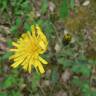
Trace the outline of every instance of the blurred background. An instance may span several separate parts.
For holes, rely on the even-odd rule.
[[[96,96],[96,0],[0,0],[0,96]],[[47,38],[49,43],[47,52],[43,55],[41,56],[43,57],[47,60],[49,64],[45,66],[44,67],[46,71],[43,75],[38,74],[33,68],[31,75],[20,68],[14,69],[9,66],[13,63],[9,59],[12,53],[8,51],[10,50],[8,49],[12,48],[12,41],[16,41],[21,35],[29,30],[32,24],[37,24],[41,27]]]

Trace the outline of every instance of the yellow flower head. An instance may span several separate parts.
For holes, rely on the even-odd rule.
[[[45,72],[43,67],[42,64],[46,64],[49,62],[45,61],[41,56],[40,58],[40,54],[43,54],[47,49],[48,42],[46,37],[43,33],[39,26],[37,25],[32,25],[31,28],[32,32],[28,32],[23,34],[20,39],[17,40],[17,42],[13,42],[13,46],[16,48],[11,49],[9,49],[15,53],[9,58],[14,60],[14,62],[11,66],[14,68],[18,67],[20,65],[22,66],[24,70],[29,71],[30,74],[32,68],[32,64],[38,72],[39,70],[41,74],[42,73],[44,73]]]

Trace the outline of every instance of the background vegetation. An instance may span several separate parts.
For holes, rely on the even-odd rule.
[[[96,96],[96,0],[0,0],[0,96]],[[48,53],[47,51],[44,55],[44,58],[50,63],[46,66],[46,73],[42,75],[38,74],[35,70],[30,74],[21,69],[22,68],[12,69],[10,66],[12,62],[8,60],[8,59],[11,54],[8,50],[12,47],[12,41],[13,41],[20,37],[20,35],[28,30],[30,30],[30,26],[35,23],[39,24],[42,28],[48,39],[49,43]],[[64,38],[63,39],[65,30],[66,31],[72,36],[72,39],[68,45],[66,45],[62,42]],[[87,4],[86,3],[87,1],[91,1]]]

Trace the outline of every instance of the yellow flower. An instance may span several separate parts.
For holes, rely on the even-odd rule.
[[[28,32],[23,34],[20,39],[17,40],[17,42],[13,42],[13,45],[15,48],[9,50],[14,52],[14,54],[9,58],[14,60],[14,62],[11,66],[14,68],[18,67],[20,65],[22,66],[24,70],[29,71],[30,74],[32,68],[32,64],[38,72],[39,71],[40,73],[44,73],[45,71],[42,65],[43,64],[48,64],[48,62],[41,57],[40,58],[40,54],[43,54],[47,49],[48,42],[46,37],[43,33],[39,26],[37,25],[32,25],[31,28],[32,32]]]

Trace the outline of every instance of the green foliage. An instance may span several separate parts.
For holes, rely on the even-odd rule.
[[[67,0],[62,0],[60,7],[60,18],[64,18],[63,19],[67,17],[69,15],[69,11],[67,3]]]
[[[30,6],[30,2],[26,0],[25,1],[21,0],[19,0],[17,3],[17,0],[15,0],[9,3],[12,3],[10,4],[14,10],[14,15],[18,15],[16,16],[21,15],[25,13],[26,14],[30,9],[29,4]],[[23,10],[24,13],[22,13]]]
[[[8,96],[23,96],[20,91],[11,91]]]
[[[24,29],[26,33],[29,29],[30,31],[30,26],[27,22],[24,24]]]
[[[25,13],[30,11],[30,9],[31,5],[29,8],[29,3],[31,3],[27,0],[24,0],[26,1],[21,4],[22,10],[24,10]]]
[[[92,96],[91,89],[90,91],[89,81],[87,80],[82,80],[79,78],[75,76],[72,80],[73,81],[71,81],[73,85],[74,85],[78,88],[80,88],[81,93],[82,91],[83,96]]]
[[[8,95],[4,92],[0,92],[0,96],[6,96]]]
[[[81,89],[84,95],[85,96],[91,96],[90,88],[89,84],[83,84],[82,87],[82,89]]]
[[[56,67],[54,67],[51,75],[51,80],[53,84],[56,84],[58,82],[59,76],[58,71]]]
[[[34,72],[34,77],[32,81],[32,87],[33,91],[36,91],[40,80],[40,74],[36,72],[35,74]]]
[[[9,39],[7,41],[7,45],[10,49],[12,46],[12,41],[13,40]]]
[[[3,84],[2,88],[3,87],[4,88],[8,88],[12,86],[16,83],[16,78],[14,78],[14,77],[10,75],[11,76],[7,76],[4,81]]]
[[[36,22],[41,26],[44,31],[44,32],[46,35],[50,43],[52,36],[54,36],[55,32],[52,22],[49,20],[48,20],[41,19]],[[45,23],[45,21],[46,21],[46,22]]]
[[[15,22],[15,25],[11,27],[11,30],[12,34],[16,36],[17,34],[18,36],[18,29],[20,26],[22,22],[20,18],[17,18]],[[19,33],[20,33],[20,32],[19,31]]]
[[[91,94],[93,96],[95,96],[96,95],[96,91],[92,91]]]
[[[63,57],[59,58],[58,59],[58,63],[63,65],[64,69],[69,67],[72,66],[73,62],[72,64],[72,61],[68,60]]]
[[[6,52],[1,58],[3,60],[8,60],[8,58],[14,53],[10,52]]]
[[[75,5],[75,0],[70,0],[70,6],[73,10]]]
[[[48,8],[48,0],[41,0],[41,6],[40,10],[41,8],[41,13],[43,14],[47,12]]]
[[[91,69],[87,67],[89,66],[83,65],[74,65],[76,66],[72,66],[72,71],[75,73],[80,73],[85,76],[88,77],[91,75]]]
[[[82,82],[81,81],[78,77],[73,77],[72,81],[71,81],[73,85],[76,85],[74,86],[79,87],[80,86]]]
[[[6,0],[2,0],[4,1],[0,1],[0,5],[1,11],[7,10],[8,6],[8,1]]]

